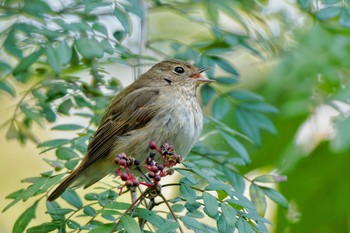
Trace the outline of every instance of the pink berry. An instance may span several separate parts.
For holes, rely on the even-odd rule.
[[[121,166],[126,166],[127,163],[125,159],[120,159],[119,164]]]
[[[116,157],[114,161],[115,164],[119,164],[120,158],[118,157]]]
[[[125,181],[129,178],[127,173],[122,173],[121,176],[120,176],[123,181]]]
[[[149,144],[149,148],[153,150],[156,149],[157,149],[157,145],[155,141],[150,141]]]

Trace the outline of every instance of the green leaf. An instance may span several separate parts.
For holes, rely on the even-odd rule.
[[[263,176],[256,177],[253,181],[257,182],[268,183],[276,183],[283,182],[287,180],[287,177],[285,176],[268,175],[261,175]]]
[[[21,49],[17,45],[18,40],[16,34],[16,26],[14,26],[9,32],[3,44],[5,51],[19,59],[20,59],[23,57],[23,53]]]
[[[204,228],[202,224],[200,223],[195,219],[191,217],[186,216],[182,216],[181,218],[180,216],[180,219],[188,228],[196,230],[202,230],[203,233],[204,232],[206,231],[203,231],[203,227]]]
[[[230,135],[223,132],[221,132],[221,134],[229,145],[230,145],[232,149],[236,151],[238,154],[247,164],[250,163],[250,159],[248,153],[241,143],[233,137]]]
[[[80,225],[81,226],[78,222],[72,220],[68,220],[67,222],[67,226],[71,229],[80,229]]]
[[[231,106],[227,98],[223,95],[220,95],[214,102],[212,108],[213,116],[218,119],[222,119],[228,112],[230,110],[230,106]]]
[[[61,72],[62,66],[61,68],[61,63],[60,58],[57,52],[52,46],[48,46],[46,50],[47,60],[49,64],[52,68],[55,74],[59,74]]]
[[[37,51],[22,59],[13,71],[13,75],[15,75],[15,76],[23,72],[27,71],[28,68],[34,63],[38,60],[45,51],[44,49],[41,49]]]
[[[67,169],[72,171],[73,170],[74,170],[76,166],[77,166],[80,161],[80,160],[78,157],[77,159],[73,159],[66,162],[64,165]]]
[[[47,147],[57,147],[68,143],[71,141],[68,139],[52,139],[54,140],[50,140],[40,143],[39,145],[38,143],[38,148]]]
[[[217,77],[219,78],[215,78],[216,82],[220,84],[227,85],[229,85],[237,83],[239,80],[239,79],[231,77]],[[208,86],[207,84],[206,86]]]
[[[73,158],[79,158],[79,156],[72,148],[66,147],[58,147],[56,151],[56,155],[59,159],[64,160],[69,160]]]
[[[326,20],[337,17],[341,12],[342,11],[342,7],[335,6],[331,6],[320,10],[316,13],[316,17],[321,20]]]
[[[173,211],[174,212],[182,212],[184,209],[184,205],[182,204],[175,204],[171,206],[171,208]]]
[[[256,208],[259,215],[264,216],[266,211],[267,206],[265,194],[264,194],[263,190],[259,189],[261,188],[253,183],[250,186],[249,191],[249,195],[250,193],[251,200]]]
[[[13,228],[13,233],[22,233],[27,227],[31,220],[35,218],[35,212],[38,205],[38,201],[35,202],[35,203],[24,212],[20,215],[20,216],[16,221]]]
[[[105,51],[103,52],[105,52],[112,55],[113,53],[114,55],[114,49],[110,43],[106,40],[102,40],[100,43],[101,48]]]
[[[78,209],[82,208],[83,204],[79,196],[74,190],[68,189],[62,194],[62,198],[66,201],[73,206]]]
[[[135,220],[135,219],[130,216],[126,214],[125,214],[120,218],[121,223],[127,232],[134,233],[141,233],[141,231],[138,224]]]
[[[285,208],[288,208],[288,202],[286,198],[279,192],[276,190],[270,188],[264,187],[260,187],[266,195],[267,196],[273,201],[278,204]]]
[[[338,152],[343,152],[347,151],[350,147],[350,117],[343,117],[338,119],[337,120],[335,126],[336,131],[335,138],[331,141],[330,145],[333,151]]]
[[[49,213],[51,215],[58,215],[63,216],[74,211],[73,209],[67,208],[54,208],[47,211],[47,213]]]
[[[207,13],[211,21],[215,24],[219,23],[218,22],[219,17],[218,8],[216,4],[216,1],[214,0],[210,0],[206,1],[207,5],[206,7]]]
[[[105,25],[97,22],[98,23],[94,23],[92,27],[93,27],[94,30],[99,32],[102,33],[102,34],[107,36],[108,35],[108,31]]]
[[[205,208],[207,215],[215,219],[218,214],[218,201],[214,196],[207,192],[204,192],[203,195],[202,195],[205,206]]]
[[[90,206],[85,206],[83,212],[88,216],[95,217],[97,214],[96,210],[92,207]]]
[[[84,198],[89,201],[99,200],[99,195],[96,193],[89,193],[85,195]]]
[[[224,203],[221,204],[222,216],[224,216],[225,221],[227,225],[235,225],[237,212],[234,208],[229,205],[228,205]]]
[[[91,38],[84,37],[80,38],[75,41],[75,45],[80,54],[85,58],[89,59],[96,58],[102,58],[104,53],[103,49],[100,45],[100,43],[96,40],[98,39],[92,38]]]
[[[51,130],[55,130],[70,131],[81,129],[85,128],[84,127],[80,125],[74,124],[60,124],[62,125],[57,125],[51,128]]]
[[[245,219],[241,217],[241,219],[240,217],[236,224],[237,230],[238,228],[239,233],[254,233],[253,229],[252,228],[249,224]]]
[[[16,92],[14,87],[13,87],[11,83],[7,82],[6,80],[2,80],[1,82],[0,80],[0,89],[1,89],[9,94],[13,97],[17,96],[16,95]]]
[[[216,56],[211,56],[211,57],[220,68],[229,73],[236,76],[239,76],[239,74],[237,70],[235,69],[233,65],[228,62],[228,61],[223,58]]]
[[[224,216],[225,215],[220,215],[219,219],[217,221],[217,229],[219,233],[224,233],[231,232],[233,233],[235,229],[235,225],[233,223],[233,225],[231,224],[229,225]]]
[[[116,17],[122,25],[127,34],[131,34],[131,25],[129,17],[122,9],[117,6],[116,6],[113,12],[114,16],[116,16]]]
[[[127,35],[125,31],[118,30],[113,33],[113,37],[118,41],[121,42],[125,39],[126,35]]]
[[[149,222],[153,225],[158,228],[162,226],[161,225],[165,223],[165,220],[161,217],[159,216],[155,213],[151,211],[146,209],[140,209],[142,208],[138,209],[137,208],[137,212],[138,216],[142,218],[148,222]]]
[[[196,192],[189,186],[185,184],[181,183],[180,187],[180,191],[181,193],[187,201],[187,202],[191,204],[196,202]]]
[[[44,223],[40,225],[32,227],[27,230],[27,233],[45,233],[53,231],[57,229],[58,227],[55,223],[47,222],[45,223]]]
[[[216,92],[215,91],[210,85],[203,85],[200,90],[201,96],[202,101],[203,105],[207,105],[213,98]]]
[[[66,100],[60,104],[57,110],[59,112],[66,115],[68,114],[70,109],[73,107],[73,103],[71,99],[68,99]]]
[[[340,25],[341,25],[347,28],[350,28],[350,9],[344,9],[342,12],[341,16],[339,20]]]

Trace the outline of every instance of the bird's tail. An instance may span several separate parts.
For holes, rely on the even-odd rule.
[[[77,168],[67,177],[64,180],[49,196],[47,200],[49,201],[53,201],[59,197],[68,187],[72,185],[74,181],[76,181],[78,176],[79,176],[82,171],[81,169]]]

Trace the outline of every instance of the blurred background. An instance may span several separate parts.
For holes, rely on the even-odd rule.
[[[128,37],[123,45],[135,53],[164,58],[164,54],[181,59],[192,60],[199,65],[207,65],[220,68],[207,75],[218,80],[214,91],[227,92],[234,90],[244,90],[258,95],[249,94],[250,98],[264,101],[275,108],[257,105],[252,106],[256,111],[269,114],[269,119],[247,117],[242,120],[237,103],[220,102],[212,89],[205,87],[200,92],[205,115],[214,117],[251,138],[254,144],[242,142],[250,156],[251,163],[245,166],[239,166],[239,172],[249,177],[268,173],[286,175],[288,180],[274,185],[290,203],[287,209],[268,202],[266,217],[272,221],[271,232],[292,233],[319,233],[350,232],[350,187],[348,179],[350,175],[350,119],[349,115],[350,85],[350,0],[273,0],[225,1],[201,0],[192,2],[184,1],[146,1],[147,12],[140,21],[139,14],[145,9],[134,7],[129,23],[134,27],[131,35],[122,35],[120,29],[126,25],[106,23],[110,30],[119,32],[114,38]],[[0,84],[0,104],[0,124],[4,124],[0,132],[0,144],[3,152],[0,158],[0,175],[2,179],[0,190],[0,208],[4,209],[9,203],[5,196],[24,186],[20,180],[46,171],[52,167],[42,160],[41,148],[37,148],[37,142],[73,135],[75,133],[49,130],[53,125],[66,122],[67,116],[61,117],[53,124],[49,122],[43,128],[38,125],[31,126],[30,130],[35,132],[36,140],[28,140],[24,145],[15,140],[6,122],[14,116],[15,109],[27,87],[35,82],[24,83],[17,77],[17,82],[11,82],[11,86],[2,80]],[[147,59],[140,69],[123,65],[123,59],[110,59],[103,62],[104,71],[117,78],[124,87],[156,61]],[[0,232],[11,232],[15,220],[30,204],[25,202],[16,205],[0,215]],[[228,151],[232,149],[218,136],[209,134],[211,129],[208,125],[204,131],[202,141],[212,147]],[[5,0],[0,5],[0,27],[5,31],[14,14]],[[0,73],[8,73],[4,62],[15,64],[16,60],[5,54],[1,56]],[[79,71],[78,75],[89,81],[88,72]],[[33,223],[40,223],[45,216],[38,216]],[[248,101],[242,93],[236,100]],[[204,53],[209,56],[198,58],[197,53]],[[68,116],[68,122],[74,122],[75,116]],[[101,22],[108,22],[108,18],[100,17]],[[136,64],[137,59],[128,57],[132,63]],[[53,151],[44,154],[53,157]],[[51,8],[55,9],[55,3],[50,3]],[[16,89],[17,96],[13,94],[12,88]],[[226,60],[217,59],[218,54]],[[110,93],[114,90],[103,90]],[[33,11],[41,9],[33,7]],[[76,122],[82,121],[77,117]]]

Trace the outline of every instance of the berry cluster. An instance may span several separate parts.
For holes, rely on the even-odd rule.
[[[116,156],[114,161],[119,167],[117,171],[116,170],[116,175],[120,176],[122,181],[125,181],[125,185],[122,187],[126,186],[130,188],[131,187],[137,187],[140,183],[138,179],[131,173],[129,167],[134,166],[132,165],[139,166],[139,161],[132,158],[127,158],[127,157],[125,153],[121,153]],[[125,172],[121,172],[124,167]]]
[[[167,143],[163,144],[160,148],[158,148],[156,142],[152,141],[149,144],[149,148],[152,150],[146,158],[143,167],[148,171],[147,178],[144,174],[144,181],[139,181],[130,171],[130,167],[134,166],[138,167],[141,163],[139,161],[132,158],[128,158],[125,153],[118,154],[115,159],[115,162],[119,167],[116,173],[126,183],[120,188],[126,187],[130,188],[132,187],[136,187],[141,184],[151,188],[157,187],[162,177],[174,174],[174,170],[173,166],[181,162],[182,158],[180,155],[177,155],[174,149],[171,145]],[[155,158],[156,156],[156,152],[161,155],[161,163],[158,163]],[[121,173],[123,169],[125,172]],[[138,171],[142,172],[139,168]]]

